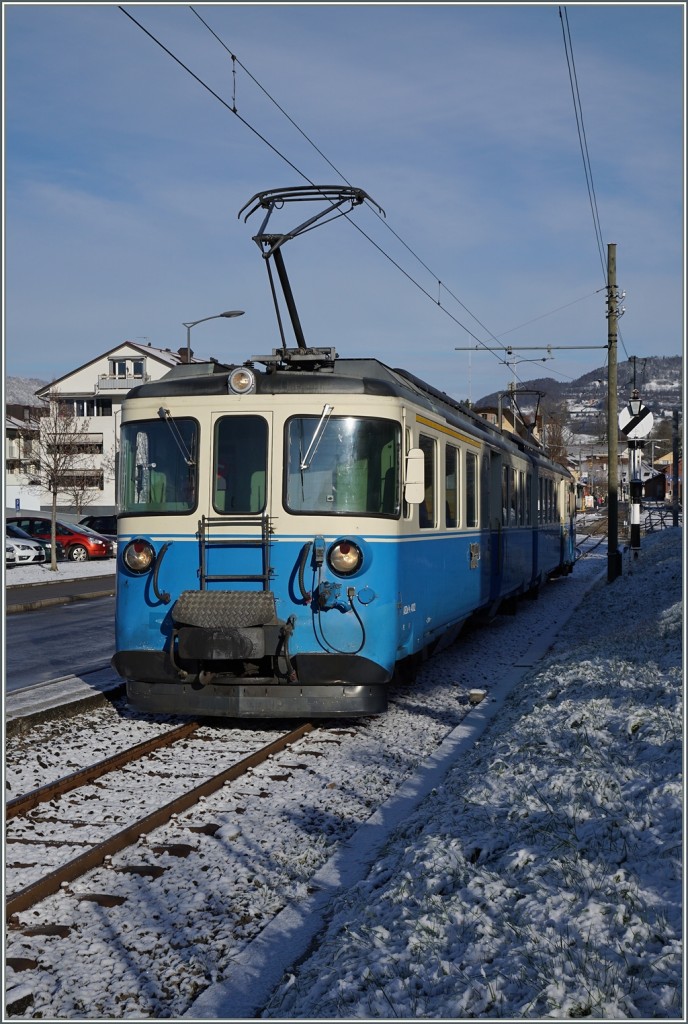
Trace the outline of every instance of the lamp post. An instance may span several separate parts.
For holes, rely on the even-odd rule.
[[[187,337],[186,360],[187,364],[189,364],[191,359],[190,336],[191,328],[199,323],[218,318],[230,318],[237,317],[244,314],[244,311],[240,310],[231,310],[207,317],[183,324],[187,329]]]

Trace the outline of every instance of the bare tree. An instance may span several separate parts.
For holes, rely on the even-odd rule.
[[[83,468],[73,470],[66,475],[61,490],[69,497],[77,515],[81,516],[85,508],[92,503],[102,489],[103,474],[97,470]]]
[[[574,440],[574,435],[570,427],[569,415],[565,403],[556,404],[548,403],[543,410],[544,428],[544,447],[549,458],[565,467],[568,463],[568,449]]]
[[[93,444],[89,436],[89,420],[77,421],[70,404],[61,402],[59,391],[53,390],[48,394],[49,410],[40,420],[38,433],[31,431],[32,457],[37,467],[37,477],[40,483],[51,495],[51,570],[56,571],[56,536],[57,502],[59,493],[71,495],[75,480],[88,474],[93,478],[93,466],[92,462]]]

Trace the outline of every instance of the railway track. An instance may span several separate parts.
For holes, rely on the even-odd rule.
[[[290,746],[316,727],[310,723],[303,724],[269,743],[190,789],[186,790],[159,808],[128,824],[103,840],[88,845],[85,851],[17,890],[5,900],[7,917],[29,908],[106,861],[110,857],[136,842],[143,836],[167,823],[177,814],[181,813],[233,780]],[[25,818],[37,807],[44,803],[57,801],[64,795],[89,786],[106,774],[118,771],[160,749],[189,738],[199,727],[198,722],[192,722],[129,748],[97,763],[9,801],[6,806],[6,819]],[[5,840],[10,850],[14,843],[42,845],[39,840],[32,839],[25,828],[13,834],[10,828]],[[45,844],[52,846],[72,845],[68,839],[62,839],[53,832]],[[12,886],[12,864],[8,864],[8,885]]]
[[[600,575],[602,554],[595,550],[571,575],[548,584],[547,601],[524,602],[516,615],[498,616],[490,626],[467,631],[456,645],[425,663],[414,686],[396,688],[387,715],[354,723],[324,723],[282,753],[278,753],[181,813],[173,811],[169,823],[146,837],[138,826],[132,844],[116,855],[105,854],[99,866],[74,882],[58,882],[58,889],[26,911],[8,912],[5,954],[9,988],[7,1018],[155,1018],[184,1016],[201,990],[232,971],[236,956],[285,905],[299,905],[310,890],[312,876],[438,747],[471,710],[469,694],[477,686],[489,691],[499,677],[533,661],[534,649],[547,644],[554,624]],[[7,860],[36,862],[7,873],[6,892],[14,895],[107,837],[89,835],[91,825],[107,826],[109,837],[164,803],[158,791],[166,788],[168,801],[199,786],[231,759],[233,765],[258,748],[279,738],[276,728],[266,737],[264,725],[203,725],[184,738],[56,798],[49,789],[68,766],[80,767],[144,737],[161,734],[160,720],[131,715],[122,699],[65,718],[51,718],[9,738],[6,756],[10,792],[41,790],[48,798],[6,822],[11,836],[55,841],[56,846],[17,843],[8,848]],[[108,779],[126,796],[130,813],[113,826]],[[71,834],[61,832],[62,805],[75,828]],[[199,769],[215,756],[215,771]],[[41,830],[32,837],[28,830],[32,822]]]
[[[205,797],[292,744],[314,728],[310,722],[271,742],[193,787],[184,791],[154,811],[147,813],[99,841],[87,842],[85,850],[41,876],[21,886],[12,884],[12,863],[8,868],[8,889],[14,889],[6,901],[6,913],[8,917],[28,909],[133,844],[144,835],[161,826]],[[31,836],[30,812],[47,803],[54,804],[66,795],[95,784],[104,776],[121,770],[161,749],[190,738],[199,728],[199,722],[191,722],[144,741],[8,801],[6,805],[6,820],[24,819],[24,827],[8,830],[7,840],[10,850],[15,843],[35,848],[41,845],[40,839]],[[579,554],[580,559],[591,554],[606,538],[606,519],[592,524],[588,536],[598,539]],[[45,845],[52,848],[75,845],[67,838],[56,837],[52,828]],[[35,821],[39,832],[42,819]],[[51,824],[59,824],[59,820],[51,819]]]

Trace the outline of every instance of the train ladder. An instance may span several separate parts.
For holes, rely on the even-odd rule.
[[[273,531],[269,516],[265,514],[225,517],[207,517],[203,514],[198,525],[198,533],[200,548],[200,590],[206,590],[208,582],[239,583],[261,583],[263,591],[269,591],[273,571],[270,565],[270,552]],[[232,549],[240,549],[253,548],[260,549],[262,572],[251,574],[217,574],[208,572],[209,552],[215,548]],[[259,527],[260,537],[253,536],[222,538],[210,534],[225,527],[234,529],[243,527]]]

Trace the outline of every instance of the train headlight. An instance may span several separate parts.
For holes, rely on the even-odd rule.
[[[348,576],[357,571],[362,564],[363,558],[361,549],[353,542],[349,540],[339,540],[328,551],[327,559],[330,567],[337,575],[344,576]]]
[[[123,561],[127,568],[133,572],[140,574],[149,570],[155,561],[155,551],[150,543],[142,539],[137,539],[127,544],[123,552]]]
[[[247,367],[236,367],[230,374],[228,378],[228,389],[237,394],[246,394],[254,391],[256,383],[255,376],[252,370]]]

